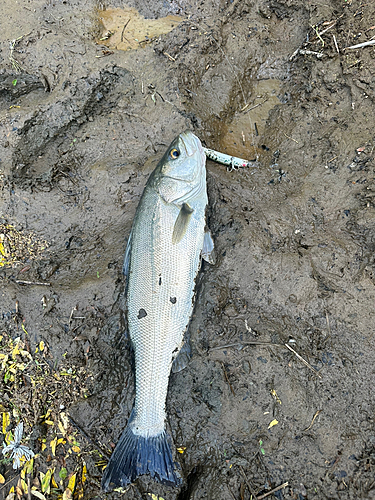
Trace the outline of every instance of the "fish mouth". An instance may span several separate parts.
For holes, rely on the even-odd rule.
[[[182,133],[179,135],[184,146],[187,156],[190,157],[194,155],[197,151],[198,150],[203,150],[201,143],[198,137],[194,135],[191,131],[186,131]]]

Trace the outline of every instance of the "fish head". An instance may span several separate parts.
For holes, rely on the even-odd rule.
[[[206,176],[205,166],[206,158],[201,142],[191,131],[185,131],[174,139],[156,168],[154,173],[153,180],[154,187],[166,202],[183,202],[188,199],[190,193],[195,193],[201,188],[205,186]]]

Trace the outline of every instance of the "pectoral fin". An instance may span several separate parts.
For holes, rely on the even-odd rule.
[[[204,235],[204,238],[202,252],[202,258],[206,261],[211,264],[215,264],[216,260],[216,257],[214,249],[214,243],[210,232],[207,228]]]
[[[187,203],[183,203],[175,223],[172,236],[172,244],[176,244],[180,242],[185,234],[187,230],[191,217],[191,216],[194,211],[194,209],[190,207]]]
[[[129,235],[125,253],[123,268],[123,273],[125,277],[127,277],[129,270],[130,257],[131,249],[132,232],[130,232],[130,235]]]

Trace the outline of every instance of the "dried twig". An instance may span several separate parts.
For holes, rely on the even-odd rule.
[[[239,464],[239,468],[242,475],[245,481],[251,495],[253,496],[254,500],[257,498],[256,494],[251,486],[249,482],[242,466],[240,465]]]
[[[356,49],[373,45],[375,45],[375,40],[371,40],[366,42],[365,42],[355,45],[343,48],[345,49],[343,50],[352,49]]]
[[[176,60],[176,59],[166,52],[162,53],[167,56],[171,61],[175,62]]]
[[[298,54],[305,55],[315,55],[318,59],[322,58],[324,54],[323,53],[299,48],[290,56],[289,60],[292,61]]]
[[[263,499],[288,486],[288,482],[286,482],[281,485],[260,496],[255,499],[256,500],[261,500]]]
[[[304,432],[308,431],[313,425],[316,418],[323,410],[317,410],[313,417],[313,418],[310,425],[305,429],[304,428]]]
[[[291,140],[298,144],[298,141],[296,140],[284,133],[285,137],[286,137]]]
[[[316,31],[317,36],[321,39],[321,35],[322,35],[328,31],[329,30],[336,25],[337,21],[335,21],[337,20],[333,21],[333,23],[321,32],[319,33]]]
[[[224,372],[225,378],[228,384],[233,395],[235,396],[235,393],[231,384],[228,377],[225,367],[223,363],[222,364],[221,362],[222,366]]]
[[[15,283],[23,285],[36,285],[51,286],[51,283],[47,282],[35,282],[20,280],[15,280]]]
[[[268,97],[261,102],[255,105],[248,109],[247,109],[250,104],[251,103],[246,104],[240,111],[242,112],[246,110],[246,112],[250,111],[262,105],[266,102],[268,101]]]

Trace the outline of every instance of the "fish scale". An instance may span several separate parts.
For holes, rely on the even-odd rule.
[[[177,486],[181,483],[181,477],[175,468],[169,438],[165,429],[165,405],[172,363],[183,345],[183,339],[193,311],[196,280],[202,257],[211,262],[213,244],[209,232],[205,231],[205,214],[208,201],[206,187],[205,154],[198,138],[188,130],[175,139],[148,180],[137,209],[127,247],[123,272],[127,276],[126,299],[128,329],[135,353],[135,376],[136,394],[134,407],[126,427],[111,457],[102,479],[102,487],[107,492],[114,486],[125,486],[141,475],[148,473],[155,479],[166,484]]]

